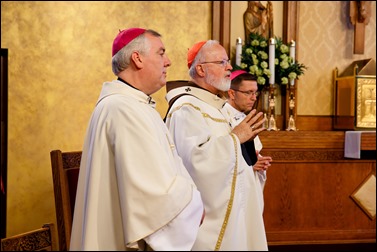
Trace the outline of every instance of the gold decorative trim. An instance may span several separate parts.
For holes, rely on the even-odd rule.
[[[223,238],[228,222],[230,214],[232,209],[234,197],[236,183],[238,170],[238,154],[237,141],[235,135],[232,133],[230,134],[232,138],[234,143],[235,153],[235,167],[234,167],[232,183],[230,200],[229,200],[226,213],[218,239],[217,243],[216,244],[215,251],[219,251],[220,249]]]
[[[357,89],[356,93],[357,97],[357,102],[356,109],[357,113],[356,120],[356,128],[376,128],[376,81],[375,76],[371,76],[367,77],[357,76],[356,80],[357,82]]]
[[[171,118],[172,114],[176,111],[180,109],[184,106],[187,105],[192,107],[197,110],[201,112],[203,117],[206,118],[208,118],[216,122],[224,123],[228,124],[228,121],[224,119],[216,118],[211,117],[209,114],[202,112],[200,108],[190,103],[184,103],[179,106],[175,108],[169,113],[168,112],[167,118]]]

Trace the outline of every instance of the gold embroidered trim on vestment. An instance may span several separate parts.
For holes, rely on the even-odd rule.
[[[234,170],[232,182],[231,193],[230,199],[228,203],[227,209],[223,224],[216,244],[215,251],[219,251],[228,222],[230,214],[232,209],[234,197],[236,182],[237,178],[238,156],[238,152],[237,143],[235,135],[232,133],[230,134],[232,138],[234,143],[235,153],[235,157],[236,157]]]
[[[179,106],[175,108],[169,113],[168,112],[167,118],[171,118],[172,114],[176,111],[180,109],[184,106],[187,105],[192,107],[197,110],[201,112],[203,116],[203,117],[208,118],[216,122],[227,123],[228,125],[228,121],[226,119],[214,118],[208,114],[200,111],[202,110],[197,106],[194,105],[190,103],[184,103]]]

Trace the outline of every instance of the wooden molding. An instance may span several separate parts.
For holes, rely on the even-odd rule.
[[[284,1],[283,6],[283,41],[287,43],[293,39],[296,43],[296,58],[298,55],[297,56],[298,49],[299,43],[298,43],[299,21],[299,1]]]
[[[296,121],[296,126],[299,131],[329,131],[333,130],[332,124],[333,120],[333,116],[297,116]]]
[[[218,40],[220,43],[225,49],[228,55],[230,55],[230,37],[231,5],[231,1],[213,1],[212,4],[212,39]]]
[[[298,58],[299,44],[298,38],[299,22],[299,1],[283,1],[283,42],[288,44],[293,40],[295,41],[296,51],[296,59]],[[290,93],[293,93],[295,100],[295,105],[293,111],[294,115],[294,119],[296,123],[296,128],[298,128],[297,121],[297,108],[299,104],[297,94],[297,79],[295,86],[289,89],[282,89],[282,102],[281,106],[282,110],[282,115],[284,115],[284,119],[282,122],[282,126],[284,129],[288,128],[288,123],[290,115],[289,101],[290,97]]]

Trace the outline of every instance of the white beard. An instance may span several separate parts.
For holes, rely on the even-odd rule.
[[[217,89],[225,92],[229,90],[231,85],[231,81],[230,79],[222,78],[219,81],[219,79],[214,77],[213,75],[209,74],[205,77],[205,82],[209,84]]]

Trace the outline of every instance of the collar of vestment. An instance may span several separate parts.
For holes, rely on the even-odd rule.
[[[135,88],[130,85],[125,85],[123,81],[117,80],[112,80],[114,81],[105,82],[103,85],[97,104],[106,97],[117,94],[120,95],[124,95],[130,97],[132,97],[140,102],[147,104],[154,108],[156,107],[156,103],[152,97]]]
[[[168,103],[177,96],[185,94],[188,94],[194,96],[199,99],[205,102],[218,109],[221,109],[224,105],[226,101],[226,100],[210,92],[209,91],[198,86],[194,83],[192,82],[188,82],[188,85],[175,88],[170,90],[166,95],[166,99]]]
[[[246,116],[246,114],[245,113],[240,111],[235,108],[230,104],[227,101],[226,106],[230,111],[232,115],[232,118],[236,121],[238,121],[242,119],[243,120]]]

